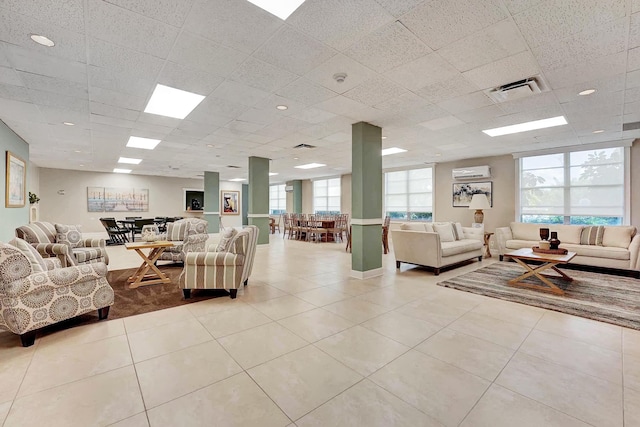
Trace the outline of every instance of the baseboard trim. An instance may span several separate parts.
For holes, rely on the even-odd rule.
[[[351,272],[350,276],[354,278],[361,279],[361,280],[370,278],[375,277],[382,276],[384,271],[383,268],[379,268],[375,269],[366,271],[361,271],[351,270]]]

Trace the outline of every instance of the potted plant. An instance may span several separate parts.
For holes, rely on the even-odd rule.
[[[38,203],[40,200],[40,198],[34,193],[29,192],[29,203],[32,205]]]

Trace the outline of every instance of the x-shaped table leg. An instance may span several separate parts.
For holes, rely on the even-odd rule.
[[[574,281],[571,277],[567,275],[556,267],[557,263],[549,262],[539,265],[534,268],[517,258],[513,258],[516,262],[528,271],[519,277],[507,281],[509,285],[533,289],[560,295],[564,295],[564,291],[546,278],[547,277],[558,277],[556,276],[546,276],[542,274],[542,271],[549,269],[553,270],[560,275],[560,278],[567,281]],[[521,282],[525,279],[532,276],[534,276],[543,282],[546,286],[532,284]]]
[[[142,257],[143,262],[136,272],[127,280],[132,283],[128,286],[132,289],[142,286],[160,283],[169,283],[172,281],[163,272],[158,269],[155,263],[160,256],[164,251],[166,247],[159,247],[151,249],[148,256],[140,249],[136,247],[135,251]],[[146,274],[151,269],[156,274]]]

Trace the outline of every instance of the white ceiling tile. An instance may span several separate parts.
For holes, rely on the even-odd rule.
[[[35,74],[23,72],[19,72],[20,79],[24,82],[25,86],[32,89],[50,92],[81,98],[88,98],[87,82],[81,83]]]
[[[146,96],[151,93],[156,84],[151,80],[141,79],[134,75],[128,72],[117,71],[94,66],[87,66],[88,76],[90,88],[94,87],[106,89],[122,93],[125,93],[137,96]]]
[[[640,87],[636,87],[626,90],[624,93],[624,99],[625,103],[637,102],[640,101]]]
[[[460,74],[456,74],[451,78],[428,85],[416,91],[416,94],[431,102],[435,103],[454,98],[475,92],[478,88],[468,80]]]
[[[281,89],[276,92],[280,96],[294,100],[307,105],[312,105],[336,96],[336,93],[323,87],[319,86],[304,78],[301,78]]]
[[[413,34],[403,25],[399,21],[395,21],[384,27],[368,35],[357,42],[344,52],[346,55],[354,59],[376,71],[381,72],[400,66],[431,53],[433,51]]]
[[[628,19],[624,18],[615,21],[611,21],[597,28],[597,30],[592,29],[570,36],[559,43],[555,41],[537,47],[533,49],[534,54],[541,67],[546,70],[565,67],[580,61],[585,61],[591,58],[614,54],[625,50],[628,32]]]
[[[555,43],[570,36],[599,26],[608,22],[625,16],[625,0],[583,0],[574,2],[562,0],[545,0],[536,7],[530,8],[515,16],[515,20],[530,47],[535,47],[546,44]]]
[[[267,97],[269,93],[246,85],[230,81],[227,80],[223,83],[212,93],[212,97],[221,99],[248,106],[252,106]]]
[[[366,82],[344,93],[343,96],[344,96],[360,103],[370,106],[378,104],[390,99],[397,97],[408,91],[402,87],[394,83],[383,77],[377,77]]]
[[[23,81],[19,78],[19,74],[11,68],[5,67],[0,66],[0,83],[9,85],[18,86],[24,86]]]
[[[298,76],[283,69],[251,57],[250,57],[240,65],[230,77],[233,80],[268,92],[272,92],[285,86],[297,79]]]
[[[0,83],[0,98],[2,98],[30,103],[31,101],[27,88],[21,86],[9,85]]]
[[[533,76],[539,73],[538,65],[530,52],[526,51],[485,65],[463,73],[466,78],[473,83],[480,89],[486,89],[499,86]]]
[[[554,93],[550,92],[535,94],[525,98],[512,101],[500,103],[496,104],[506,113],[509,114],[546,108],[553,106],[558,107],[559,103]]]
[[[29,16],[41,21],[56,25],[72,31],[81,32],[84,30],[84,0],[68,0],[61,2],[36,2],[20,0],[3,0],[1,6],[23,15]]]
[[[457,70],[436,53],[432,53],[404,65],[393,69],[384,73],[387,77],[410,90],[417,90],[431,84],[450,79],[454,74],[459,74]]]
[[[154,125],[159,127],[172,129],[179,125],[180,119],[156,115],[142,112],[142,113],[136,111],[138,114],[138,122],[150,125]],[[103,108],[110,107],[108,106],[103,106]],[[91,107],[93,113],[93,104]],[[190,120],[193,119],[189,116]],[[165,131],[160,131],[163,133]],[[153,129],[149,129],[150,131]]]
[[[637,48],[633,48],[628,51],[628,56],[627,71],[633,71],[639,69],[640,69],[640,47]]]
[[[598,99],[601,95],[624,90],[626,75],[623,73],[607,77],[592,81],[583,82],[561,88],[553,92],[558,100],[562,103],[575,101],[581,99],[588,102],[591,99]],[[578,95],[578,93],[587,89],[595,89],[598,91],[591,95],[583,97]]]
[[[324,122],[337,116],[332,113],[312,107],[309,107],[295,114],[291,115],[291,117],[301,120],[306,122],[315,124]]]
[[[0,116],[3,119],[12,119],[27,122],[31,119],[29,118],[40,119],[40,113],[38,109],[34,104],[7,99],[0,98]]]
[[[214,96],[208,96],[197,106],[192,113],[188,116],[189,120],[206,122],[209,116],[220,116],[232,119],[237,117],[249,107],[247,106],[227,99],[217,98]]]
[[[518,53],[527,50],[527,46],[518,29],[511,19],[506,19],[479,32],[444,47],[437,51],[441,56],[460,71],[467,71],[472,69]]]
[[[640,46],[640,13],[635,13],[631,15],[629,36],[628,45],[629,48],[632,48]]]
[[[440,130],[458,126],[463,125],[466,123],[456,117],[452,116],[446,116],[440,118],[421,123],[420,125],[425,127],[431,130]]]
[[[44,75],[81,83],[87,82],[86,65],[82,63],[71,61],[67,61],[61,58],[54,57],[47,54],[26,49],[16,46],[3,44],[3,46],[7,57],[12,67],[17,70],[30,72],[36,74]]]
[[[640,70],[637,70],[627,73],[626,81],[625,85],[627,89],[631,88],[640,87]]]
[[[532,8],[544,0],[504,0],[505,3],[511,14],[516,14],[530,8]]]
[[[508,12],[503,8],[501,0],[472,1],[462,0],[434,0],[425,2],[408,13],[401,18],[402,23],[425,42],[429,46],[434,49],[438,49],[475,32],[509,17]]]
[[[256,103],[254,107],[259,109],[272,110],[276,110],[279,116],[291,116],[304,110],[307,106],[303,103],[287,98],[274,94],[273,94]],[[287,110],[277,110],[276,106],[283,105],[288,106]]]
[[[42,117],[45,122],[52,124],[60,124],[64,122],[73,122],[77,127],[90,128],[90,124],[89,113],[83,113],[75,111],[63,109],[57,107],[39,106]]]
[[[382,6],[388,11],[395,16],[398,17],[408,12],[415,7],[425,0],[376,0],[376,2]]]
[[[105,116],[122,119],[133,121],[137,120],[140,114],[140,112],[136,110],[129,109],[118,107],[112,105],[108,105],[96,102],[90,102],[89,109],[92,114]],[[65,119],[64,121],[70,121],[75,123],[75,120],[69,120]]]
[[[89,64],[109,69],[130,73],[141,79],[155,80],[162,66],[162,60],[151,55],[134,51],[125,47],[119,46],[100,40],[92,38],[88,38],[87,43],[88,44],[87,55]]]
[[[239,115],[237,119],[241,121],[248,122],[256,124],[269,125],[279,120],[283,116],[280,111],[274,108],[270,109],[264,109],[250,108]]]
[[[553,89],[556,89],[615,75],[626,72],[627,55],[626,51],[612,55],[595,58],[591,58],[587,61],[582,61],[569,65],[565,67],[552,70],[545,70],[544,74],[547,81]]]
[[[398,96],[388,99],[378,104],[374,105],[375,108],[381,110],[387,110],[395,112],[422,107],[431,104],[427,100],[417,95],[412,92],[406,92]]]
[[[146,97],[136,96],[117,92],[101,88],[92,88],[88,98],[92,101],[103,104],[112,105],[117,107],[135,110],[143,110],[147,102]]]
[[[251,141],[261,144],[265,144],[271,142],[275,138],[271,137],[252,133],[245,136],[245,139]]]
[[[107,2],[171,25],[179,27],[183,24],[193,0],[164,0],[160,1],[156,0],[104,0]]]
[[[640,0],[632,0],[631,2],[632,8],[631,6],[632,13],[640,12]]]
[[[447,111],[454,114],[487,106],[494,104],[482,91],[478,91],[471,94],[464,95],[437,103],[438,106]]]
[[[364,66],[352,59],[342,54],[337,54],[303,76],[311,81],[323,86],[339,94],[341,94],[355,87],[374,76],[375,72]],[[333,76],[338,73],[345,73],[347,76],[343,82],[339,83]]]
[[[238,120],[234,120],[226,124],[225,127],[234,131],[240,132],[244,134],[243,138],[253,142],[258,142],[251,138],[247,137],[253,134],[250,133],[260,130],[266,126],[263,124],[258,124],[254,122],[250,122]]]
[[[80,112],[83,113],[89,113],[89,103],[86,97],[83,98],[68,96],[60,94],[37,90],[29,89],[29,93],[32,100],[35,104],[62,108]]]
[[[269,63],[283,68],[298,75],[302,75],[313,69],[333,56],[336,52],[313,39],[289,27],[282,27],[277,33],[260,47],[253,55],[255,57]]]
[[[88,26],[90,30],[89,34],[94,37],[111,43],[130,48],[137,51],[150,54],[162,58],[166,58],[178,34],[178,28],[167,25],[158,21],[105,2],[101,0],[88,0]]]
[[[316,39],[338,50],[344,50],[355,41],[388,22],[393,21],[393,16],[373,0],[352,0],[348,1],[338,0],[308,0],[293,14],[287,19],[287,23]]]
[[[494,118],[500,116],[504,114],[502,110],[497,106],[491,105],[476,109],[458,113],[457,112],[456,117],[467,123],[482,121]]]
[[[236,50],[225,47],[216,43],[188,33],[182,32],[178,38],[169,57],[169,61],[182,64],[187,67],[206,72],[218,76],[225,77],[232,73],[242,61],[246,59],[246,54]]]
[[[101,115],[91,114],[90,119],[92,123],[98,123],[113,126],[125,128],[131,130],[135,125],[135,121],[133,121],[122,119],[105,116]]]

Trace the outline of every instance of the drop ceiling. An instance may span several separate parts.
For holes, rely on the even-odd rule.
[[[29,144],[31,161],[41,167],[111,172],[120,156],[144,159],[139,165],[131,165],[132,173],[194,178],[206,171],[220,171],[221,179],[246,178],[249,155],[271,158],[272,182],[337,175],[351,171],[351,124],[362,120],[384,128],[384,148],[399,147],[409,151],[383,157],[384,167],[391,168],[640,137],[639,129],[623,131],[623,124],[640,120],[640,0],[601,0],[485,0],[307,0],[285,22],[244,0],[70,0],[66,1],[6,0],[0,2],[0,118]],[[142,112],[157,83],[207,96],[183,121]],[[484,93],[487,89],[539,75],[551,90],[522,99],[497,104]],[[545,118],[565,115],[569,125],[492,138],[480,131]],[[163,141],[153,151],[124,147],[131,135]],[[45,35],[56,43],[51,49],[32,42],[30,34]],[[304,171],[293,166],[315,162],[328,166]],[[598,89],[592,96],[577,96],[578,92],[591,88]],[[336,72],[348,75],[341,84],[334,79]],[[314,145],[314,149],[292,149],[299,144]]]

